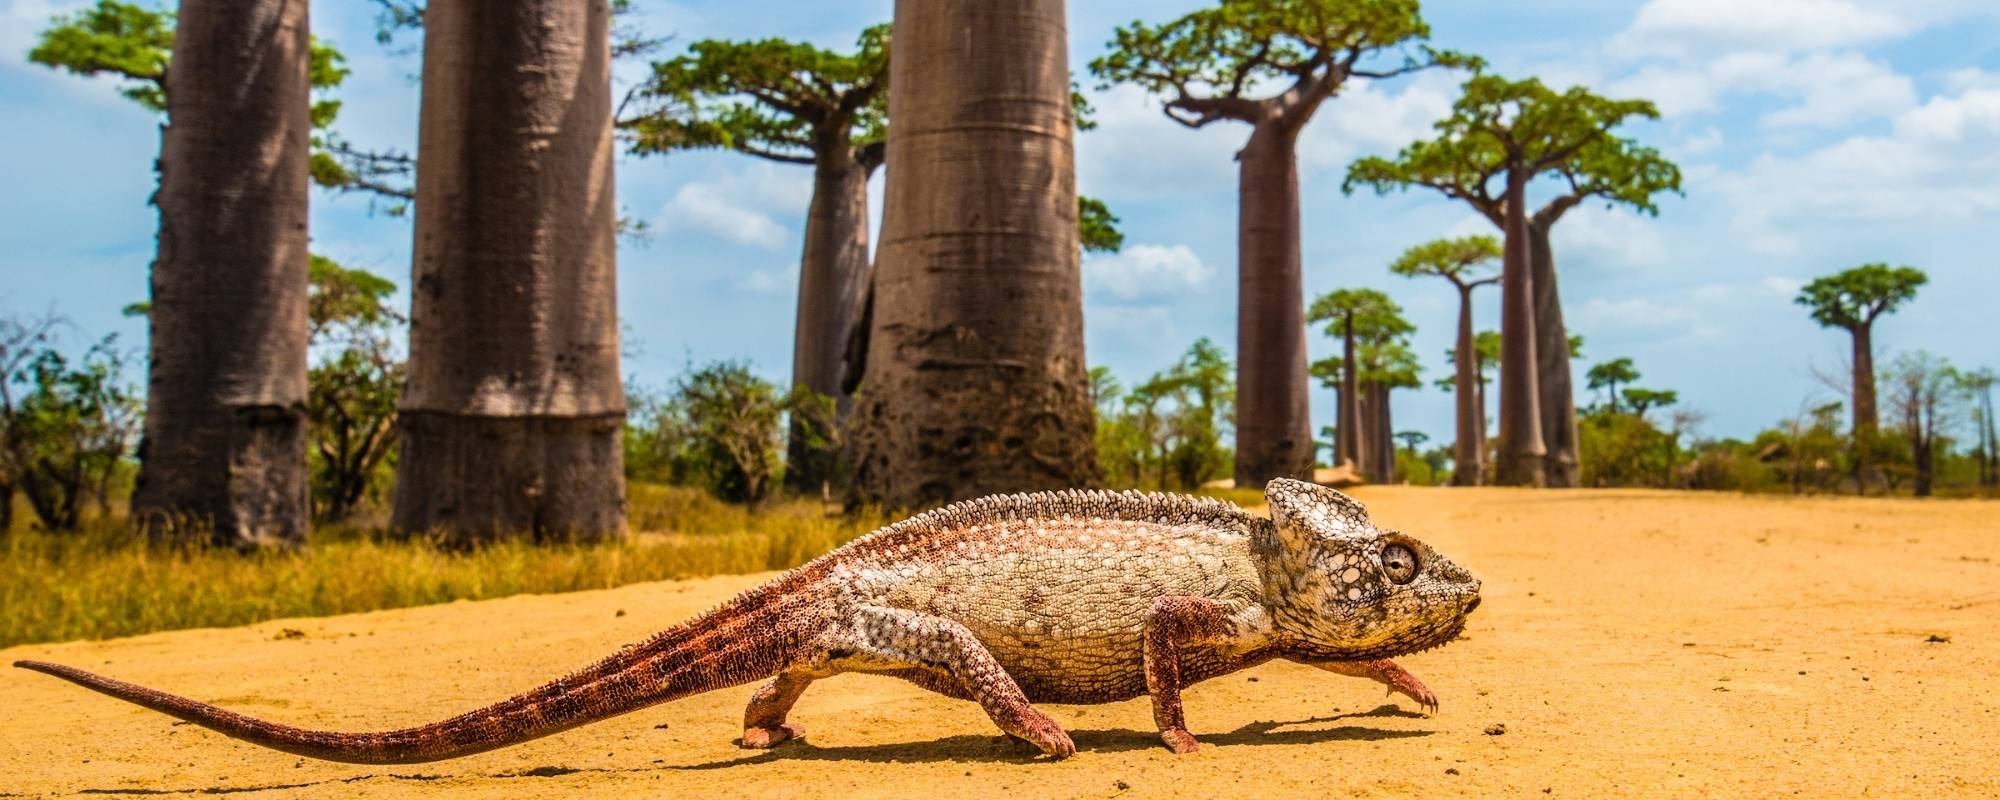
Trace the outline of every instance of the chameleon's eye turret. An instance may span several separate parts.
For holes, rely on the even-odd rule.
[[[1380,559],[1386,576],[1395,583],[1401,585],[1408,584],[1414,580],[1419,570],[1419,562],[1416,553],[1410,548],[1402,544],[1391,544],[1383,549]]]

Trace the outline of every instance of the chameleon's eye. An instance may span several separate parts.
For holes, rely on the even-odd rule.
[[[1386,574],[1395,584],[1409,584],[1415,577],[1418,570],[1418,562],[1415,553],[1407,546],[1400,544],[1390,544],[1382,550],[1381,561]]]

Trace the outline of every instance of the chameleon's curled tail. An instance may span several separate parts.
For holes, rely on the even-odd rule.
[[[797,606],[803,599],[760,589],[568,676],[490,706],[426,725],[382,732],[351,733],[305,729],[256,719],[208,704],[58,664],[18,660],[14,666],[59,677],[94,690],[262,746],[302,756],[349,763],[396,764],[444,760],[512,745],[689,695],[746,683],[776,673],[812,633],[799,617],[811,611]]]

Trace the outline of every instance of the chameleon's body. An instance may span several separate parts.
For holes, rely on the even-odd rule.
[[[1150,694],[1164,742],[1180,753],[1197,747],[1182,720],[1181,687],[1279,657],[1344,674],[1374,678],[1430,707],[1436,704],[1427,687],[1387,659],[1454,639],[1477,600],[1478,581],[1413,539],[1375,529],[1358,504],[1331,490],[1283,479],[1266,488],[1274,519],[1263,519],[1224,502],[1173,495],[1079,491],[991,497],[919,515],[867,536],[579,672],[498,704],[434,724],[379,734],[308,731],[244,717],[212,706],[53,664],[18,663],[249,741],[315,758],[372,763],[428,762],[501,747],[688,695],[765,679],[746,712],[744,747],[767,747],[801,734],[786,714],[810,682],[846,671],[895,675],[952,696],[977,701],[1003,730],[1057,756],[1075,750],[1067,734],[1031,703],[1105,703]]]

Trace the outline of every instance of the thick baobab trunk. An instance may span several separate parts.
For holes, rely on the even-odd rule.
[[[1534,293],[1537,372],[1541,426],[1546,453],[1545,482],[1546,486],[1569,488],[1577,486],[1579,478],[1579,437],[1568,336],[1564,322],[1550,237],[1551,220],[1535,219],[1529,224],[1530,259]]]
[[[1471,486],[1483,483],[1483,412],[1480,407],[1479,384],[1472,305],[1472,285],[1458,284],[1460,304],[1454,358],[1455,431],[1453,485]]]
[[[849,144],[843,141],[823,150],[816,161],[814,191],[807,218],[796,315],[792,384],[834,398],[837,419],[845,419],[852,399],[841,385],[847,344],[863,310],[869,277],[867,186],[874,167],[860,163],[848,155]],[[786,482],[794,492],[815,493],[837,479],[838,449],[831,440],[832,431],[810,431],[810,421],[794,416],[789,431]]]
[[[615,226],[607,3],[547,0],[433,0],[427,8],[417,185],[409,380],[399,407],[401,450],[392,527],[405,533],[438,532],[459,543],[517,534],[548,540],[595,539],[621,535],[625,529],[621,431],[624,416],[615,299]]]
[[[1525,197],[1526,178],[1516,170],[1508,174],[1504,218],[1502,341],[1500,388],[1500,427],[1496,482],[1501,485],[1544,486],[1545,450],[1540,420],[1534,294]]]
[[[1361,430],[1360,387],[1356,367],[1357,350],[1353,324],[1353,316],[1350,312],[1343,317],[1343,356],[1341,376],[1341,386],[1337,400],[1337,457],[1339,462],[1333,466],[1352,464],[1356,470],[1363,469],[1363,435]]]
[[[878,250],[869,350],[852,417],[854,491],[892,507],[912,507],[1002,492],[1096,485],[1099,475],[1084,347],[1065,10],[1063,0],[899,0],[894,18],[885,225]]]
[[[1870,483],[1874,482],[1873,450],[1879,423],[1877,407],[1875,374],[1872,355],[1872,319],[1868,322],[1850,329],[1852,344],[1852,390],[1853,412],[1852,438],[1856,455],[1854,476],[1857,494],[1866,494]]]
[[[229,545],[298,544],[306,534],[308,514],[305,405],[307,385],[307,249],[309,58],[308,4],[303,0],[260,0],[238,3],[186,0],[179,5],[160,167],[158,252],[152,271],[151,344],[142,467],[131,505],[133,519],[153,537],[201,537]]]
[[[1308,381],[1300,243],[1300,201],[1293,131],[1277,120],[1258,123],[1240,156],[1237,358],[1238,374],[1236,421],[1235,479],[1238,486],[1255,487],[1277,477],[1310,478],[1314,458],[1309,415]]]

